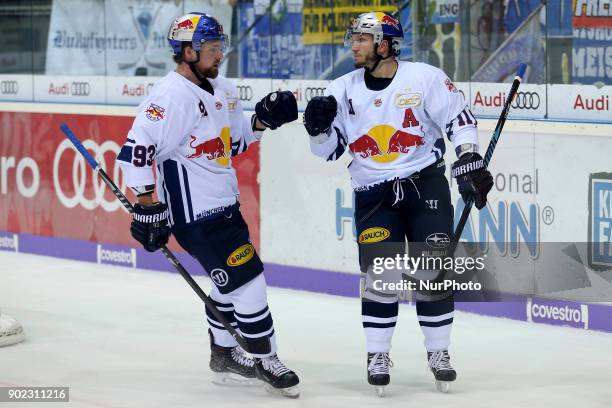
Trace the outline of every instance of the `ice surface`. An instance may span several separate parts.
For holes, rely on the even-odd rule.
[[[391,355],[394,364],[391,382],[383,399],[366,383],[364,339],[360,322],[360,304],[357,299],[272,288],[268,294],[279,343],[279,355],[301,378],[301,398],[290,400],[268,394],[261,388],[230,388],[213,385],[208,367],[209,347],[202,303],[178,274],[137,270],[32,255],[0,252],[0,308],[21,321],[27,336],[24,343],[0,349],[0,386],[70,386],[70,403],[54,403],[53,407],[191,407],[207,408],[228,407],[400,407],[411,408],[538,407],[612,407],[612,334],[533,324],[456,312],[450,353],[459,377],[449,394],[439,394],[427,369],[422,337],[412,306],[402,304]],[[0,403],[0,407],[42,407],[40,403]],[[210,287],[206,278],[197,278],[206,291]]]

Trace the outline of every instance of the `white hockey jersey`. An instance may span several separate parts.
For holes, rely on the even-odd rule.
[[[333,95],[338,103],[338,111],[329,133],[311,138],[311,152],[327,160],[337,160],[347,148],[353,159],[349,167],[353,188],[360,188],[396,178],[405,178],[442,158],[445,152],[443,133],[457,146],[466,143],[478,145],[477,122],[468,107],[462,94],[442,71],[428,64],[398,61],[398,69],[392,81],[385,89],[378,91],[367,89],[364,78],[364,69],[355,70],[333,81],[326,89],[326,95]]]
[[[220,76],[209,80],[214,90],[214,95],[202,89],[178,73],[172,71],[154,85],[149,96],[139,105],[137,115],[118,158],[129,188],[155,184],[158,198],[169,206],[171,225],[178,227],[203,219],[220,212],[226,207],[236,204],[239,193],[236,174],[231,162],[231,157],[244,152],[249,145],[261,137],[262,132],[253,132],[248,118],[244,116],[236,87],[228,80]],[[155,182],[152,168],[155,163]]]

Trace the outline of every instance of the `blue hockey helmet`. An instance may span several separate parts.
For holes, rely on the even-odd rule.
[[[352,35],[361,33],[373,35],[374,45],[375,43],[378,47],[384,38],[390,40],[390,45],[391,55],[397,56],[400,52],[401,42],[403,42],[404,36],[403,29],[399,19],[387,13],[381,12],[370,12],[361,14],[354,19],[351,25],[348,29],[345,36],[345,46],[349,47],[351,45]]]
[[[192,12],[174,20],[170,27],[168,34],[168,41],[175,55],[182,53],[182,43],[186,42],[190,42],[194,50],[199,52],[203,44],[207,41],[211,41],[220,40],[224,46],[228,46],[228,37],[223,32],[223,27],[215,18],[208,14],[204,13]]]

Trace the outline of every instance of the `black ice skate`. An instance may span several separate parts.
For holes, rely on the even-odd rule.
[[[211,351],[210,368],[213,372],[213,383],[221,385],[244,385],[248,386],[262,384],[256,379],[255,366],[255,360],[243,350],[240,346],[230,347],[224,347],[214,344],[212,333],[211,335]]]
[[[440,350],[442,351],[429,352],[427,353],[428,361],[428,365],[435,378],[437,390],[445,393],[449,391],[451,383],[456,380],[456,372],[450,364],[450,357],[447,350]]]
[[[379,397],[383,397],[385,388],[390,382],[389,368],[393,366],[393,364],[389,357],[389,353],[380,352],[378,353],[368,353],[367,359],[368,383],[376,387],[376,392]]]
[[[298,386],[299,380],[298,376],[281,362],[275,353],[273,356],[255,359],[255,367],[257,378],[264,382],[267,390],[270,392],[279,394],[286,397],[296,398],[300,395]]]

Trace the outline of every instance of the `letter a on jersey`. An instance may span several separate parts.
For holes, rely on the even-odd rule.
[[[407,108],[405,111],[404,121],[403,122],[403,128],[419,126],[419,122],[414,115],[414,114],[411,108]]]

